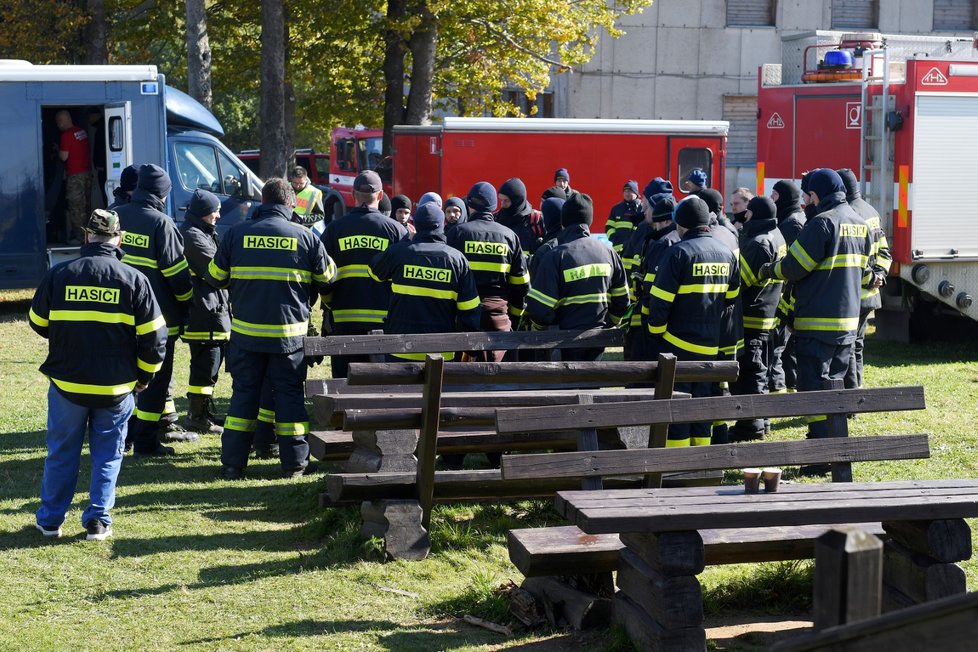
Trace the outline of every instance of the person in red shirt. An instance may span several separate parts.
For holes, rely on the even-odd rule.
[[[61,131],[59,150],[59,157],[65,164],[65,194],[69,244],[81,244],[84,238],[84,226],[89,210],[92,180],[90,147],[86,130],[74,126],[70,113],[66,110],[60,110],[55,117],[56,125]]]

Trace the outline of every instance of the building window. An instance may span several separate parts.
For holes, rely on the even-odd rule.
[[[832,29],[878,29],[879,17],[879,0],[832,0]]]
[[[775,26],[775,18],[776,0],[727,0],[726,7],[726,26]]]
[[[754,166],[756,162],[757,114],[757,96],[723,96],[723,115],[722,119],[729,122],[729,127],[727,147],[727,166]]]
[[[522,115],[531,117],[550,118],[554,118],[554,100],[553,93],[549,91],[537,93],[535,101],[531,101],[525,93],[521,90],[504,90],[502,93],[502,100],[508,102],[519,108],[521,114],[513,113],[514,116]]]
[[[971,31],[976,29],[976,0],[934,0],[933,19],[933,31]]]

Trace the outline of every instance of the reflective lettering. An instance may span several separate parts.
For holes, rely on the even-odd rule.
[[[414,279],[438,282],[441,283],[451,283],[452,279],[452,273],[450,269],[435,268],[413,265],[405,265],[403,269],[403,274],[405,279]]]
[[[464,245],[464,254],[482,254],[504,256],[509,255],[509,247],[503,243],[471,241],[466,241]]]
[[[120,297],[120,290],[112,288],[105,288],[94,286],[66,286],[65,291],[65,301],[88,301],[113,304],[118,304]]]
[[[563,271],[564,282],[569,282],[583,280],[594,277],[611,277],[611,265],[606,263],[597,263],[568,269]]]
[[[363,249],[381,251],[385,251],[390,243],[387,239],[374,236],[358,235],[338,239],[338,242],[340,251],[347,251],[353,249]]]
[[[729,276],[730,272],[730,267],[729,263],[696,263],[693,265],[692,276]]]
[[[276,236],[267,236],[245,235],[243,244],[244,248],[255,249],[278,250],[282,250],[297,251],[297,238]]]
[[[844,223],[840,225],[840,237],[866,238],[868,234],[868,227],[864,224],[848,224]]]
[[[125,246],[129,246],[143,248],[148,248],[150,243],[150,239],[148,235],[139,234],[130,232],[124,232],[122,239],[122,244]]]

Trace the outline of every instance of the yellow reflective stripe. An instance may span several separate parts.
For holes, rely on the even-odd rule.
[[[368,273],[369,277],[375,281],[383,283],[390,279],[382,279],[376,276],[372,268],[368,267]]]
[[[643,279],[645,283],[652,284],[654,283],[656,276],[655,272],[650,272],[645,275],[644,279]]]
[[[509,304],[508,309],[509,314],[513,315],[518,317],[523,315],[526,309],[521,308],[517,308]]]
[[[137,256],[127,253],[122,257],[122,262],[134,266],[145,267],[153,269],[158,269],[158,265],[156,261],[150,258]]]
[[[256,427],[256,421],[233,416],[228,414],[225,418],[224,429],[248,432],[254,431]]]
[[[637,312],[633,312],[628,323],[632,326],[641,326],[642,320],[641,314]]]
[[[281,423],[275,422],[275,431],[277,436],[299,436],[307,434],[310,432],[309,422],[301,422]]]
[[[720,348],[716,346],[703,346],[688,342],[674,335],[666,330],[663,335],[664,340],[683,350],[705,355],[716,355]]]
[[[875,296],[879,294],[879,288],[875,287],[871,289],[864,289],[861,291],[860,298],[863,299],[867,299]]]
[[[636,265],[635,259],[631,258],[622,258],[623,266],[627,273],[632,267]]]
[[[868,260],[868,256],[861,254],[840,254],[825,259],[816,266],[816,270],[827,270],[831,269],[855,267],[861,269],[867,265]]]
[[[675,293],[669,292],[665,290],[653,285],[650,292],[652,296],[656,297],[668,302],[673,302],[675,298]]]
[[[181,334],[181,338],[186,341],[225,341],[230,339],[230,332],[216,331],[204,331],[200,332],[192,331],[185,331]]]
[[[759,281],[750,268],[747,262],[741,254],[740,259],[740,266],[741,278],[746,285],[751,286],[759,285]]]
[[[185,293],[174,296],[178,301],[183,302],[188,301],[192,298],[193,294],[193,290],[192,288]]]
[[[456,303],[457,309],[461,311],[467,311],[472,310],[476,308],[480,305],[480,298],[477,296],[469,300]]]
[[[688,284],[680,285],[677,291],[677,294],[719,294],[726,293],[729,287],[729,283],[720,283],[718,284]]]
[[[725,294],[725,299],[734,299],[739,296],[740,292],[740,287],[738,286],[728,290]]]
[[[684,439],[667,439],[666,444],[666,448],[686,447],[690,446],[690,441],[689,437]]]
[[[570,305],[580,305],[596,303],[601,304],[605,304],[609,303],[609,299],[607,293],[597,293],[593,294],[587,294],[564,297],[557,301],[556,307],[560,307]]]
[[[707,446],[711,445],[712,441],[711,437],[693,437],[691,440],[691,446]]]
[[[657,326],[650,323],[648,327],[649,334],[658,335],[665,333],[666,329],[666,325],[665,324]]]
[[[826,415],[816,415],[814,416],[804,417],[804,423],[808,424],[815,423],[828,420]]]
[[[164,405],[163,414],[175,414],[176,410],[174,401],[172,399],[166,401]]]
[[[369,269],[369,265],[345,265],[337,269],[336,277],[335,280],[340,280],[348,278],[371,278]]]
[[[335,280],[337,273],[337,269],[334,262],[330,258],[329,263],[323,273],[312,273],[312,279],[319,283],[324,284],[330,283]]]
[[[641,311],[642,315],[646,316],[650,315],[650,310],[648,306],[644,304],[641,307]]]
[[[179,335],[181,327],[179,326],[171,326],[173,327],[168,327],[167,332],[168,336],[172,336]]]
[[[795,240],[789,249],[789,254],[791,254],[806,271],[811,272],[816,267],[817,263],[804,249],[800,244],[799,240]]]
[[[135,325],[135,319],[133,315],[122,313],[113,313],[90,310],[51,310],[49,316],[49,321],[64,321],[79,322],[88,321],[101,323]]]
[[[391,356],[400,359],[415,361],[424,361],[427,355],[431,355],[432,354],[420,353],[392,353]],[[446,361],[452,361],[455,357],[455,352],[442,352],[441,354]]]
[[[128,383],[116,385],[96,385],[92,384],[76,383],[51,377],[51,381],[59,388],[67,392],[73,393],[106,396],[117,396],[131,393],[136,384],[135,380]]]
[[[439,290],[430,288],[393,283],[391,288],[394,293],[404,295],[452,300],[457,300],[457,292],[450,290]]]
[[[265,423],[275,423],[275,411],[264,408],[259,407],[258,420]]]
[[[143,411],[137,408],[134,412],[134,416],[144,421],[151,422],[155,423],[159,421],[163,413]]]
[[[342,310],[333,310],[332,315],[335,322],[360,322],[383,323],[388,313],[388,310],[356,309],[344,309]]]
[[[528,293],[527,298],[532,299],[540,303],[549,308],[554,308],[557,303],[557,299],[551,297],[534,288],[531,288]]]
[[[188,393],[192,394],[209,396],[213,395],[214,389],[214,385],[202,386],[198,386],[188,385]]]
[[[31,321],[40,327],[47,327],[49,324],[49,319],[44,318],[39,315],[31,308],[29,312],[29,317]]]
[[[136,335],[139,336],[155,331],[162,327],[166,326],[166,322],[162,315],[159,315],[151,321],[142,324],[136,325]]]
[[[239,266],[232,266],[231,271],[231,275],[232,279],[249,280],[262,280],[291,282],[310,283],[313,275],[307,270],[301,270],[292,268]]]
[[[507,282],[511,285],[523,285],[529,283],[529,274],[524,272],[524,274],[520,276],[508,275],[507,278]]]
[[[162,365],[162,361],[158,363],[149,363],[142,360],[137,357],[137,367],[141,370],[150,373],[157,373],[161,369]]]
[[[826,331],[849,331],[858,329],[858,317],[837,319],[829,318],[795,318],[794,323],[795,330]]]
[[[185,258],[181,258],[180,260],[170,267],[169,267],[160,271],[164,277],[170,277],[175,275],[189,267],[188,263]]]
[[[764,317],[743,316],[743,324],[745,328],[749,328],[755,330],[766,330],[774,328],[777,324],[777,317],[772,317],[768,318]]]
[[[608,294],[614,297],[625,296],[629,296],[628,288],[624,286],[615,287],[611,288]]]
[[[208,271],[211,276],[220,281],[227,279],[229,275],[229,273],[221,268],[212,259],[208,266]]]
[[[744,344],[744,340],[740,339],[734,344],[729,346],[719,347],[719,353],[736,357],[737,353],[739,349],[743,348]],[[725,385],[722,382],[721,385]]]
[[[257,337],[293,337],[306,335],[308,328],[308,322],[306,321],[289,324],[261,324],[246,322],[235,317],[232,322],[232,331],[245,335]]]
[[[469,261],[469,267],[474,271],[496,272],[503,273],[507,273],[511,270],[511,263],[498,263],[479,261]]]

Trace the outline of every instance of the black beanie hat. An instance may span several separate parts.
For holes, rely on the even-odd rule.
[[[700,227],[709,227],[711,220],[711,214],[706,204],[702,199],[695,195],[691,195],[678,203],[675,212],[675,220],[677,224],[688,229],[694,229]]]
[[[385,194],[383,194],[380,199],[378,206],[378,211],[388,216],[392,213],[392,206],[390,198]]]
[[[417,232],[421,233],[423,232],[427,233],[436,232],[443,228],[445,216],[443,211],[433,202],[429,202],[418,207],[413,216],[413,223]]]
[[[657,177],[648,182],[643,191],[644,197],[652,204],[658,195],[671,195],[673,192],[673,187],[670,181],[661,177]]]
[[[775,183],[773,189],[778,192],[778,198],[775,203],[778,209],[782,210],[799,207],[801,198],[801,191],[792,181],[783,179]]]
[[[772,219],[775,218],[777,210],[774,202],[768,196],[756,196],[747,203],[747,209],[752,213],[751,221],[758,220]]]
[[[624,185],[622,190],[629,190],[638,196],[639,192],[638,187],[638,182],[634,180],[628,180]]]
[[[169,177],[165,170],[154,164],[146,164],[139,168],[137,187],[150,193],[161,199],[167,196],[171,188],[171,182]]]
[[[133,164],[123,169],[120,176],[119,185],[120,190],[131,192],[136,189],[138,181],[138,170]]]
[[[575,192],[571,196],[564,204],[561,208],[561,225],[565,227],[578,224],[591,225],[593,221],[593,203],[590,196],[583,193]]]
[[[669,221],[673,220],[673,216],[676,208],[676,203],[675,198],[671,195],[660,195],[660,198],[653,203],[652,208],[652,222],[658,222]]]
[[[552,236],[561,230],[561,218],[562,208],[565,203],[564,199],[556,197],[551,197],[546,199],[542,202],[541,209],[544,224],[545,236]]]
[[[494,187],[489,183],[484,181],[480,181],[473,185],[467,194],[465,200],[470,212],[494,212],[497,208],[497,193]]]
[[[809,184],[810,192],[816,193],[820,201],[832,194],[845,192],[845,187],[841,178],[835,170],[828,168],[820,168],[811,173],[809,180]]]
[[[720,192],[712,188],[708,188],[694,194],[704,200],[707,205],[709,211],[714,214],[718,215],[723,212],[724,199]]]
[[[566,168],[560,168],[555,171],[554,176],[554,181],[557,181],[557,179],[561,178],[565,179],[570,184],[570,178],[569,173]]]
[[[837,169],[836,171],[839,175],[843,183],[847,197],[847,200],[852,200],[860,197],[859,184],[855,174],[851,169],[847,168]]]
[[[220,209],[220,201],[216,195],[204,189],[196,189],[193,194],[187,209],[187,213],[199,218],[214,213]]]
[[[801,192],[807,194],[810,190],[810,184],[811,176],[814,171],[815,170],[803,172],[800,183],[800,188]]]
[[[392,215],[395,215],[397,210],[403,208],[411,210],[412,206],[411,200],[406,195],[397,195],[392,197],[390,201]]]

